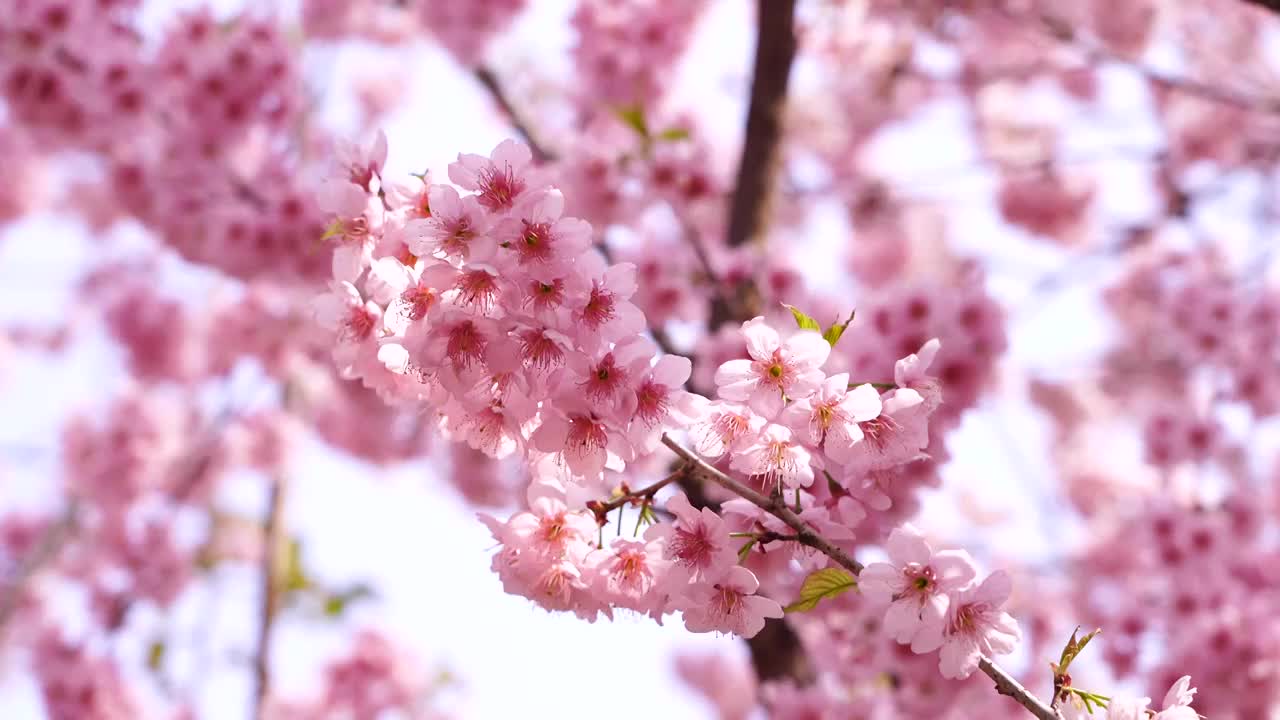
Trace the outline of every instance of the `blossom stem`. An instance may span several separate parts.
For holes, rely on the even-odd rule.
[[[856,576],[862,571],[863,565],[815,531],[776,497],[767,497],[735,480],[709,464],[665,434],[661,437],[663,444],[688,463],[691,468],[704,477],[777,517],[796,531],[795,541],[820,551]],[[984,656],[979,662],[979,669],[992,680],[998,693],[1012,698],[1039,720],[1063,720],[1059,712],[1038,698],[1006,671]]]
[[[599,517],[627,504],[639,500],[649,501],[664,487],[684,477],[687,473],[687,465],[681,467],[662,479],[650,485],[635,491],[629,491],[606,503],[598,503],[594,502],[588,504],[589,509]]]

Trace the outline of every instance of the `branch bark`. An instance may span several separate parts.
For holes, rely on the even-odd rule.
[[[1244,3],[1253,5],[1264,9],[1274,13],[1280,14],[1280,0],[1243,0]]]
[[[731,204],[727,242],[730,247],[737,247],[757,240],[763,233],[768,216],[769,204],[779,158],[783,115],[790,73],[797,45],[794,29],[794,13],[796,0],[757,0],[759,32],[755,53],[752,84],[744,140],[735,189]]]
[[[768,497],[740,483],[704,461],[698,456],[664,434],[661,442],[685,461],[693,471],[774,515],[796,531],[798,542],[821,551],[856,576],[863,570],[863,565],[824,538],[784,504],[780,499]],[[1063,720],[1060,714],[1029,691],[1007,672],[984,656],[979,663],[979,669],[994,681],[997,692],[1011,698],[1039,720]]]
[[[284,477],[277,477],[272,481],[264,530],[264,543],[262,561],[262,594],[260,603],[258,633],[253,658],[255,688],[252,718],[263,720],[271,683],[270,646],[272,631],[282,595],[280,562],[282,557],[285,539],[283,518],[286,484]]]

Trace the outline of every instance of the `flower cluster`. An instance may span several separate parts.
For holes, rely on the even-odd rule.
[[[621,475],[650,460],[664,432],[688,431],[697,453],[712,461],[727,457],[728,471],[777,498],[792,497],[802,521],[833,541],[851,547],[861,519],[888,506],[885,490],[901,467],[926,457],[930,416],[940,403],[939,384],[928,373],[940,344],[927,338],[893,366],[893,383],[873,384],[823,370],[844,326],[821,333],[805,323],[786,333],[757,316],[740,327],[747,357],[725,360],[714,373],[715,400],[684,391],[692,366],[686,358],[657,354],[643,315],[630,301],[636,291],[635,266],[603,262],[587,222],[563,215],[565,198],[531,162],[530,150],[511,140],[498,145],[490,156],[462,155],[448,168],[452,183],[403,188],[383,181],[386,141],[381,135],[369,148],[347,147],[325,189],[335,248],[332,289],[315,301],[317,319],[334,334],[334,359],[345,374],[360,380],[394,402],[427,404],[444,434],[493,458],[519,457],[532,469],[527,508],[504,521],[482,514],[500,548],[492,563],[507,592],[528,597],[549,610],[572,612],[590,621],[623,609],[660,618],[679,610],[688,629],[752,636],[783,611],[778,602],[758,593],[763,572],[773,588],[783,588],[794,571],[777,562],[794,556],[801,567],[822,568],[828,560],[794,542],[764,558],[764,548],[788,530],[774,514],[740,499],[725,502],[719,514],[677,492],[664,502],[670,522],[651,515],[657,489],[638,496],[622,486],[622,502],[605,503]],[[941,649],[943,674],[960,678],[972,672],[980,657],[1010,652],[1020,633],[1002,608],[1011,584],[1002,572],[975,586],[973,565],[964,554],[933,553],[910,527],[890,535],[890,565],[868,567],[868,595],[890,602],[887,629],[919,653]],[[639,522],[650,522],[642,537],[603,539],[604,516],[629,503],[641,506]]]

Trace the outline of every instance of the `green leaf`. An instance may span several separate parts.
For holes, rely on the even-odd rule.
[[[820,332],[822,331],[820,324],[814,319],[795,307],[791,305],[784,304],[784,307],[790,310],[799,328],[804,329],[811,329]]]
[[[644,138],[649,138],[649,131],[643,108],[639,106],[618,107],[615,111],[620,120]]]
[[[284,549],[283,565],[281,573],[283,589],[287,592],[295,592],[309,589],[313,587],[313,583],[306,573],[302,561],[302,546],[300,540],[294,538],[289,540]]]
[[[658,139],[666,141],[677,141],[690,139],[691,134],[687,128],[677,127],[673,127],[665,130],[658,134]]]
[[[801,587],[798,600],[784,608],[786,612],[806,612],[815,608],[819,601],[825,598],[833,598],[849,590],[857,587],[856,578],[845,570],[837,568],[826,568],[812,573],[805,579]]]
[[[153,671],[160,671],[166,652],[166,645],[164,641],[160,640],[155,640],[149,645],[147,656],[146,664],[149,669]]]
[[[338,617],[354,602],[375,596],[372,588],[363,584],[358,584],[345,590],[332,594],[325,598],[323,609],[324,614],[329,617]]]
[[[853,320],[856,311],[851,313],[847,320],[842,323],[834,323],[823,332],[823,337],[833,348],[841,337],[847,327]]]
[[[1078,625],[1074,630],[1071,637],[1062,650],[1059,663],[1054,668],[1055,674],[1060,675],[1065,674],[1072,661],[1082,652],[1090,641],[1102,631],[1098,628],[1078,639],[1076,638],[1080,629]]]
[[[739,563],[745,562],[751,550],[756,543],[756,539],[752,538],[739,549],[738,554]]]

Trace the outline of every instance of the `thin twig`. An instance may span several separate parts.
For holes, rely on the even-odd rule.
[[[540,142],[531,124],[519,112],[506,94],[493,71],[486,67],[480,67],[475,70],[475,76],[478,81],[488,92],[511,124],[523,137],[530,148],[535,159],[539,162],[547,162],[555,159],[555,153],[551,152],[544,144]]]
[[[73,499],[68,505],[61,517],[46,528],[33,548],[26,554],[13,575],[12,581],[0,587],[0,631],[4,628],[20,606],[23,593],[30,581],[41,569],[54,560],[73,532],[77,521],[79,503]]]
[[[823,552],[856,575],[861,572],[863,565],[820,535],[781,500],[768,497],[728,476],[664,434],[662,438],[663,444],[689,463],[693,469],[704,477],[772,514],[796,531],[797,542]]]
[[[683,478],[687,472],[687,466],[682,466],[664,478],[645,487],[635,491],[624,490],[622,495],[607,502],[594,502],[588,503],[588,507],[591,511],[599,516],[603,515],[627,504],[639,500],[652,500],[658,491],[670,484]]]
[[[710,480],[772,514],[796,531],[796,541],[822,552],[855,575],[860,574],[863,565],[825,539],[800,518],[779,498],[770,498],[740,483],[707,463],[664,433],[661,442],[688,463],[691,468]],[[997,692],[1013,699],[1039,720],[1063,720],[1058,712],[1035,696],[1004,670],[984,656],[979,663],[979,669],[994,681]]]
[[[1046,35],[1068,47],[1080,50],[1089,63],[1112,62],[1124,65],[1139,73],[1148,81],[1169,90],[1199,97],[1206,100],[1232,106],[1242,110],[1267,113],[1280,112],[1280,101],[1273,97],[1260,97],[1238,92],[1219,85],[1187,77],[1171,75],[1116,53],[1101,44],[1086,41],[1070,23],[1060,18],[1039,11],[1034,17],[1024,18],[1030,20]],[[1242,0],[1268,7],[1278,4],[1275,0]],[[1005,8],[1001,9],[1011,17],[1018,17],[1015,11]]]
[[[253,718],[263,720],[271,682],[270,654],[270,643],[272,631],[281,600],[282,581],[280,562],[285,541],[283,515],[287,481],[282,477],[276,477],[271,485],[267,514],[264,530],[264,545],[261,563],[262,569],[262,592],[257,640],[253,658],[255,686]]]
[[[1039,720],[1062,720],[1060,713],[1038,698],[1004,670],[987,658],[982,656],[979,661],[979,669],[993,680],[998,693],[1009,697],[1017,702]]]
[[[1242,2],[1267,10],[1271,12],[1280,14],[1280,0],[1242,0]]]

